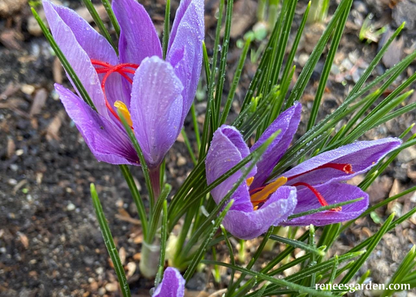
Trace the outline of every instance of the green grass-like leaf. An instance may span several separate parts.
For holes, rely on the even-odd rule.
[[[99,223],[102,234],[107,250],[112,261],[114,265],[114,268],[120,283],[120,288],[124,297],[130,297],[131,295],[130,289],[126,278],[123,266],[119,257],[117,249],[114,243],[114,241],[100,202],[94,184],[91,184],[90,189],[94,207],[96,212],[97,219]]]

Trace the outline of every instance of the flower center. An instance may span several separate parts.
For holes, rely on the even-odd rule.
[[[250,198],[253,205],[253,209],[256,210],[265,202],[269,199],[270,195],[276,191],[280,187],[284,185],[288,181],[306,174],[319,169],[330,168],[342,171],[348,174],[354,173],[351,164],[327,163],[308,171],[288,178],[284,177],[280,177],[275,181],[264,186],[260,187],[250,190]],[[315,196],[323,207],[329,205],[321,193],[315,188],[309,184],[304,182],[297,182],[291,186],[304,186],[308,188]],[[246,180],[247,185],[250,186],[254,180],[254,176]],[[331,211],[341,211],[342,207],[331,208]]]
[[[125,63],[114,66],[108,63],[97,60],[91,59],[91,61],[95,68],[98,74],[105,74],[101,82],[101,86],[104,96],[106,106],[111,113],[115,118],[121,122],[121,120],[117,113],[110,104],[107,99],[105,90],[106,82],[109,76],[113,73],[117,73],[121,75],[132,85],[133,79],[128,75],[134,75],[135,71],[140,65],[129,63]],[[127,107],[124,102],[118,100],[114,102],[114,107],[118,109],[122,114],[131,128],[133,129],[132,124],[131,116],[129,111]]]

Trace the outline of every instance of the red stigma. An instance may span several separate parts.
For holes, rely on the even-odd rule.
[[[347,174],[351,174],[355,173],[352,169],[352,165],[347,163],[348,164],[346,164],[329,163],[325,164],[316,168],[316,170],[319,169],[326,168],[330,168],[345,172]]]
[[[325,199],[319,191],[309,184],[303,182],[299,182],[292,185],[293,186],[304,186],[308,188],[316,197],[321,205],[323,206],[327,206],[329,205]],[[331,211],[335,211],[337,212],[342,210],[342,207],[338,207],[330,209]]]
[[[342,171],[347,174],[351,174],[355,173],[352,169],[352,165],[348,163],[343,164],[333,163],[329,163],[322,165],[306,172],[296,175],[289,177],[288,176],[288,180],[292,180],[298,177],[317,170],[327,168],[331,168],[337,170]]]
[[[137,64],[127,63],[119,64],[114,66],[106,62],[101,61],[93,59],[91,59],[91,63],[95,68],[98,74],[105,74],[103,78],[101,83],[101,87],[103,92],[106,106],[112,114],[117,120],[121,121],[118,115],[112,107],[108,101],[105,90],[105,85],[108,78],[112,73],[117,73],[121,75],[132,85],[133,79],[127,75],[130,74],[134,74],[136,69],[140,66]]]

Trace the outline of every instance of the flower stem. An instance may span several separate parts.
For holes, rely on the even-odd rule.
[[[142,244],[141,257],[140,263],[139,265],[140,269],[140,273],[145,277],[149,279],[155,277],[158,271],[159,258],[160,252],[160,242],[158,237],[152,244],[146,243],[144,240]]]
[[[160,195],[161,188],[160,185],[160,167],[157,167],[153,169],[150,169],[149,173],[151,182],[151,186],[153,190],[155,202],[156,201]]]

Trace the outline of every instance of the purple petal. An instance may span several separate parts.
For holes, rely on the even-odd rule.
[[[84,139],[97,160],[112,164],[124,164],[139,165],[139,161],[136,153],[125,132],[120,130],[117,126],[96,112],[81,99],[69,90],[60,85],[55,84],[55,88],[58,93],[63,104],[69,116],[73,120]]]
[[[271,226],[275,226],[282,222],[290,215],[291,215],[296,205],[296,189],[293,187],[288,187],[284,186],[277,189],[277,191],[272,194],[264,205],[257,210],[246,211],[236,210],[233,204],[225,217],[223,223],[224,226],[230,233],[239,238],[248,240],[259,236],[267,231]],[[247,191],[248,196],[248,187],[246,187]]]
[[[263,155],[261,160],[257,163],[258,171],[250,188],[253,189],[262,186],[274,168],[286,151],[290,144],[297,130],[300,120],[302,107],[300,103],[297,103],[279,115],[276,119],[265,131],[256,143],[251,147],[251,151],[253,151],[261,145],[274,133],[279,130],[281,130],[280,134],[274,140]]]
[[[168,63],[155,56],[150,58],[146,58],[136,72],[133,80],[131,104],[131,112],[134,130],[136,136],[144,155],[148,165],[152,167],[158,166],[162,161],[165,155],[175,141],[181,130],[181,117],[183,105],[181,93],[183,89],[182,84],[175,74],[172,66]]]
[[[206,173],[207,183],[210,184],[236,165],[245,157],[250,153],[248,147],[239,131],[234,127],[223,125],[215,131],[205,162],[206,166]],[[231,176],[210,192],[217,204],[219,203],[242,175],[242,171],[238,171]],[[233,198],[236,199],[234,206],[241,203],[252,209],[252,207],[249,196],[237,200],[234,193]],[[248,177],[255,175],[256,171],[255,167]],[[240,186],[238,191],[241,191]]]
[[[134,0],[114,0],[112,6],[115,14],[120,26],[119,51],[121,63],[128,63],[141,64],[143,60],[147,57],[155,56],[162,57],[162,49],[158,35],[150,17],[143,6]]]
[[[363,191],[359,188],[355,186],[347,184],[335,182],[314,187],[325,199],[329,205],[360,198],[364,198],[364,199],[354,203],[343,206],[341,211],[333,211],[329,210],[297,218],[283,223],[282,225],[301,226],[312,224],[316,226],[320,226],[332,224],[355,219],[367,209],[369,201],[368,194]],[[294,214],[303,212],[322,207],[315,195],[308,189],[303,187],[297,187],[297,195],[298,203],[294,212]]]
[[[184,86],[183,94],[184,102],[184,107],[182,119],[184,119],[188,112],[195,96],[202,66],[202,42],[204,38],[205,29],[204,24],[204,0],[182,0],[177,11],[175,19],[173,24],[169,42],[169,48],[166,60],[171,63],[175,70],[175,72]]]
[[[108,114],[100,84],[99,78],[94,67],[91,63],[90,58],[86,52],[79,43],[74,33],[71,29],[62,19],[53,5],[48,1],[44,1],[43,4],[45,12],[53,37],[80,80],[94,104],[99,114],[108,117]],[[77,31],[77,36],[83,35]]]
[[[289,178],[288,185],[292,185],[298,182],[305,182],[313,185],[336,181],[348,180],[354,176],[365,172],[375,165],[387,154],[396,148],[401,145],[401,140],[397,138],[386,138],[382,139],[369,141],[361,141],[346,145],[331,151],[325,152],[302,163],[282,175]],[[315,169],[328,163],[343,164],[350,164],[354,173],[348,174],[341,170],[330,168],[325,168]]]
[[[90,24],[73,11],[63,6],[57,6],[52,4],[52,6],[67,26],[69,26],[79,44],[91,59],[92,59],[108,63],[114,66],[120,63],[116,53],[110,43],[105,38],[89,25]],[[111,107],[115,101],[120,100],[124,102],[128,107],[130,104],[130,97],[131,85],[124,80],[121,75],[115,72],[109,76],[106,82],[106,95]],[[101,82],[104,74],[99,75]]]
[[[113,65],[118,64],[118,58],[116,53],[110,43],[85,20],[74,11],[65,7],[52,4],[48,1],[42,1],[46,4],[48,11],[47,15],[51,16],[50,8],[54,9],[61,19],[71,30],[79,44],[87,54],[89,58],[109,63]]]
[[[185,280],[177,269],[170,267],[168,267],[164,272],[162,281],[156,289],[152,296],[153,297],[183,297],[184,295],[185,284]]]

